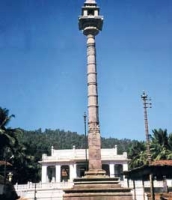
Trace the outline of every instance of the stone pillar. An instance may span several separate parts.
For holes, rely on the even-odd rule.
[[[71,162],[69,167],[70,173],[70,178],[69,176],[70,181],[72,181],[74,177],[73,174],[74,170],[73,165]]]
[[[128,171],[128,163],[124,163],[126,164],[123,164],[123,171]],[[125,176],[124,175],[124,177],[125,177]]]
[[[118,179],[113,177],[113,178],[108,177],[105,172],[102,168],[101,155],[101,145],[99,124],[98,105],[97,79],[96,60],[95,35],[97,35],[102,28],[103,22],[103,17],[99,15],[99,8],[95,0],[86,0],[82,9],[82,14],[79,18],[79,30],[83,30],[83,34],[87,36],[87,74],[88,96],[88,140],[89,162],[89,169],[84,177],[74,179],[74,185],[72,188],[64,190],[63,200],[125,200],[132,200],[132,196],[129,189],[123,189],[119,183]]]
[[[56,182],[61,182],[61,165],[56,165],[56,174],[55,172],[56,176]]]
[[[89,175],[91,171],[91,174],[96,175],[94,174],[102,173],[105,174],[105,172],[103,173],[102,169],[101,154],[101,141],[99,125],[98,103],[97,79],[96,58],[96,57],[95,36],[90,31],[88,35],[87,33],[87,75],[88,95],[88,124],[89,128],[88,133],[88,137],[89,157],[89,172],[85,174]]]
[[[76,163],[74,163],[73,168],[73,175],[75,179],[77,176],[77,167]]]
[[[110,164],[110,177],[114,177],[115,176],[114,173],[115,175],[114,164]]]
[[[95,43],[95,39],[94,35],[90,34],[87,37],[87,74],[88,92],[88,122],[90,126],[90,128],[93,128],[99,124],[98,113],[98,98],[97,83],[97,79],[96,60],[96,52]]]
[[[46,183],[47,181],[47,166],[43,165],[42,166],[42,183]]]
[[[77,177],[76,168],[76,164],[74,163],[70,163],[70,181],[74,181],[72,180]]]

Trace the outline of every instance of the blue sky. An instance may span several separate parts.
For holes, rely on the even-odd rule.
[[[80,134],[84,133],[83,114],[87,109],[86,63],[86,38],[78,29],[78,17],[81,12],[81,7],[85,1],[79,0],[64,0],[60,1],[54,0],[0,0],[0,73],[1,77],[0,92],[0,106],[9,109],[11,114],[17,115],[10,123],[10,127],[19,127],[29,130],[41,128],[61,129],[75,131]],[[103,31],[96,37],[97,47],[97,61],[101,135],[104,137],[127,138],[132,139],[145,140],[143,109],[142,101],[140,97],[144,89],[152,99],[153,108],[148,110],[150,134],[152,129],[167,128],[168,132],[172,132],[172,36],[172,0],[119,0],[99,0],[97,2],[101,9],[101,13],[104,17],[104,24]]]

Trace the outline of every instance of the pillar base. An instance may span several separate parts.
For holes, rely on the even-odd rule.
[[[85,172],[85,178],[95,178],[100,177],[98,178],[105,177],[106,177],[106,171],[105,171],[101,169],[90,169],[90,170]]]
[[[100,177],[101,176],[87,177],[86,175],[86,177],[74,179],[74,184],[73,188],[64,190],[65,193],[63,197],[63,200],[132,200],[131,188],[122,188],[119,182],[119,178]]]

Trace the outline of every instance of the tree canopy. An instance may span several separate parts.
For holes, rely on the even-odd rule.
[[[156,129],[152,130],[152,135],[150,135],[150,148],[151,160],[168,160],[172,159],[172,133],[168,134],[166,129],[164,130],[160,128],[161,129]],[[129,167],[132,169],[148,163],[148,160],[146,150],[146,142],[135,142],[137,143],[133,143],[132,147],[129,150],[129,157],[131,160],[129,164]]]

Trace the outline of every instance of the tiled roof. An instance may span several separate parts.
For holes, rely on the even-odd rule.
[[[150,164],[153,166],[172,166],[172,160],[156,160],[158,161],[154,161]]]

